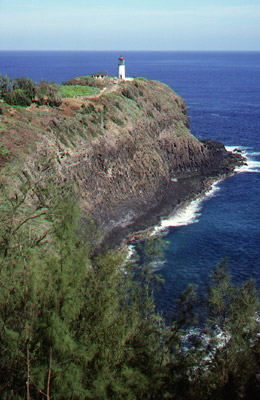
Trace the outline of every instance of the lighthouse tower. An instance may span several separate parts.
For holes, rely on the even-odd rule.
[[[125,77],[125,60],[121,55],[118,61],[118,77],[119,79],[123,79],[124,81]]]

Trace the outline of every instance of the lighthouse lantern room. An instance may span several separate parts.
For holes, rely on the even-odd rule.
[[[118,78],[121,79],[125,79],[125,60],[123,56],[120,56],[118,62]]]

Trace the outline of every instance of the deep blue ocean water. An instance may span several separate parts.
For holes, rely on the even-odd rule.
[[[159,80],[169,85],[184,98],[188,108],[192,133],[199,138],[209,138],[221,141],[227,146],[238,147],[248,156],[248,166],[233,176],[217,184],[211,194],[191,204],[177,216],[165,222],[164,238],[170,242],[165,255],[166,262],[160,267],[160,272],[165,281],[164,288],[157,297],[158,306],[165,314],[170,310],[173,299],[184,290],[188,283],[197,283],[201,292],[207,282],[210,269],[225,257],[229,258],[229,264],[235,283],[239,283],[253,276],[260,287],[260,107],[260,52],[123,52],[126,62],[126,71],[128,76],[143,76],[149,79]],[[111,75],[117,75],[117,59],[121,55],[117,52],[14,52],[0,51],[0,74],[6,74],[11,77],[28,76],[38,82],[43,79],[58,82],[65,81],[76,76],[87,75],[97,72],[107,72]]]

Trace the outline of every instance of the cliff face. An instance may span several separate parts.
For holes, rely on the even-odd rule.
[[[107,87],[98,96],[74,99],[64,99],[60,109],[32,106],[24,112],[18,109],[7,108],[1,122],[10,128],[10,118],[17,123],[15,135],[27,157],[22,159],[26,169],[36,176],[36,165],[43,179],[50,167],[56,171],[57,183],[65,180],[75,182],[80,195],[82,208],[93,217],[104,234],[104,242],[110,245],[118,243],[123,236],[132,230],[144,228],[150,223],[154,223],[159,214],[171,211],[178,204],[204,189],[208,178],[230,173],[236,164],[242,161],[226,152],[223,145],[209,141],[201,142],[191,135],[186,107],[183,100],[167,86],[159,82],[149,81],[140,78],[118,84],[107,82]],[[8,132],[4,130],[5,145],[9,152],[9,159],[16,156],[16,149],[8,138]],[[22,122],[23,141],[18,135],[22,119]],[[2,154],[2,166],[8,156]]]

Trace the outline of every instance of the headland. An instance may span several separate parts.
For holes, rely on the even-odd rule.
[[[227,151],[223,144],[210,140],[199,140],[191,134],[186,106],[182,98],[166,85],[156,81],[149,81],[143,78],[136,78],[130,81],[115,81],[109,77],[99,80],[88,77],[79,77],[60,85],[42,84],[30,105],[19,106],[7,103],[7,99],[2,99],[0,121],[1,142],[0,165],[3,174],[18,163],[20,171],[26,172],[31,181],[40,182],[43,186],[51,178],[56,185],[73,184],[82,213],[82,225],[94,221],[99,233],[96,248],[118,247],[128,235],[158,223],[160,218],[169,214],[184,202],[190,200],[206,191],[214,180],[228,176],[233,173],[236,166],[246,162],[240,153],[234,154]]]

